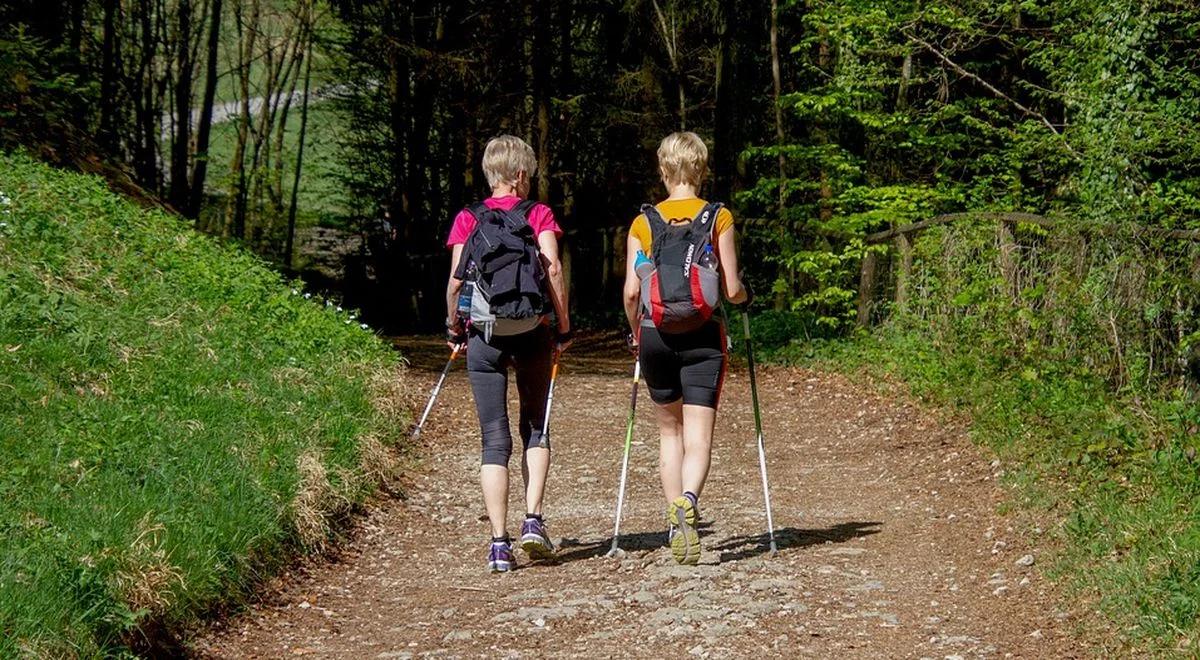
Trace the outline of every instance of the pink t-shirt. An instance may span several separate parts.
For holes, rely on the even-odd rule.
[[[561,238],[563,231],[557,222],[551,209],[545,204],[537,203],[530,209],[527,220],[534,231],[535,236],[539,236],[543,231],[554,231],[556,238]],[[456,215],[446,243],[448,247],[464,244],[475,227],[476,221],[474,217],[468,210],[464,209]],[[511,195],[497,198],[493,197],[482,200],[489,208],[496,209],[510,210],[523,200],[515,195]]]

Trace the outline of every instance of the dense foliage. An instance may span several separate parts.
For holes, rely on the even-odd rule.
[[[0,156],[0,466],[0,656],[65,657],[103,655],[129,644],[162,653],[171,630],[240,595],[299,548],[320,548],[329,537],[328,515],[345,511],[374,486],[389,457],[383,446],[403,423],[401,402],[387,399],[389,390],[401,387],[391,352],[346,313],[307,300],[257,260],[192,232],[173,216],[143,210],[107,191],[98,179],[54,171],[23,158]]]
[[[1071,584],[1118,624],[1118,637],[1152,649],[1192,649],[1197,641],[1196,604],[1200,602],[1195,494],[1200,491],[1194,463],[1200,418],[1200,213],[1200,158],[1195,139],[1200,61],[1196,8],[1189,3],[1005,2],[910,3],[835,0],[790,5],[804,23],[790,56],[801,74],[781,95],[790,139],[751,149],[748,155],[762,177],[742,198],[745,208],[779,218],[752,229],[754,244],[773,248],[775,303],[804,323],[800,338],[852,333],[857,322],[881,327],[846,344],[792,344],[782,355],[898,376],[935,401],[963,406],[973,414],[978,435],[1013,464],[1024,491],[1065,517],[1063,566]],[[1050,219],[1040,223],[977,218],[906,235],[908,240],[871,243],[867,238],[944,212],[1030,212]],[[859,296],[866,253],[873,252],[880,286]]]

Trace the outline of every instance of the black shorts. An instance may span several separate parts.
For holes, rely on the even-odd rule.
[[[717,408],[727,362],[725,328],[718,320],[712,320],[698,329],[686,334],[663,334],[654,327],[643,325],[640,330],[639,352],[642,374],[653,401],[658,404],[674,403],[682,398],[684,404]]]

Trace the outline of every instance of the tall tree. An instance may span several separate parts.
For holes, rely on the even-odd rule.
[[[209,155],[209,147],[216,91],[219,73],[218,68],[220,53],[223,0],[211,0],[209,32],[206,53],[206,62],[204,75],[205,85],[197,124],[196,145],[192,168],[189,196],[185,213],[188,217],[197,218],[203,203],[207,178]]]

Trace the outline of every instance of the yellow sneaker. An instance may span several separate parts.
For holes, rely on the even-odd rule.
[[[699,514],[697,509],[691,500],[685,496],[681,496],[672,500],[667,509],[667,519],[670,526],[670,545],[674,559],[678,564],[693,565],[698,564],[701,554],[699,535],[696,527],[698,523]]]

